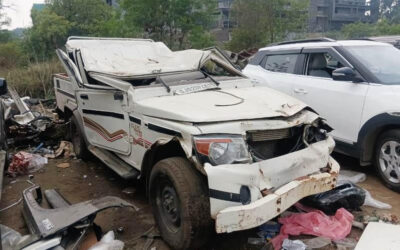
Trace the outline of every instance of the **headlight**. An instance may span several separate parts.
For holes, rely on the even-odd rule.
[[[205,162],[209,162],[213,165],[218,165],[238,163],[245,163],[250,162],[250,158],[251,159],[244,140],[241,136],[201,136],[197,137],[194,137],[194,144],[199,157],[201,161]]]

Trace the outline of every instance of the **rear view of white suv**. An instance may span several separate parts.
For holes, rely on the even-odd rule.
[[[360,159],[362,165],[374,164],[380,176],[386,185],[400,193],[400,51],[391,45],[383,43],[368,41],[336,41],[325,38],[319,39],[287,42],[261,49],[252,59],[249,65],[243,70],[245,74],[261,83],[295,97],[305,102],[326,119],[334,129],[332,133],[337,143],[337,151]]]

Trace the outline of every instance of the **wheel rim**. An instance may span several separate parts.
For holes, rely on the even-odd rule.
[[[161,219],[168,229],[172,232],[177,232],[181,224],[180,212],[179,199],[175,189],[170,181],[166,178],[162,178],[159,183],[157,190],[157,196],[156,198],[157,208],[159,211]]]
[[[387,180],[393,183],[398,184],[400,183],[400,143],[396,141],[386,141],[382,146],[380,150],[379,161],[380,169],[384,176]]]

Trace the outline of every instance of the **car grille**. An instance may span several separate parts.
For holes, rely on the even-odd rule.
[[[287,129],[268,130],[256,131],[249,131],[248,134],[248,139],[254,142],[266,141],[270,141],[283,139],[288,138],[291,136],[291,131],[288,127]]]
[[[270,130],[248,131],[247,134],[247,143],[249,147],[250,152],[256,162],[257,161],[265,160],[280,156],[303,148],[302,141],[301,139],[302,135],[303,126],[299,126],[290,128],[282,129]]]

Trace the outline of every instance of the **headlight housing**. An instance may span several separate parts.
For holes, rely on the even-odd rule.
[[[218,165],[240,163],[248,163],[251,159],[245,142],[242,136],[234,135],[229,135],[225,136],[219,135],[221,136],[199,136],[193,137],[194,145],[198,156],[201,162],[208,162],[215,166]]]

